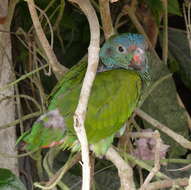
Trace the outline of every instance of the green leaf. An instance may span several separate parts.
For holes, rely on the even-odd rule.
[[[177,98],[177,93],[175,84],[172,77],[170,77],[158,85],[151,93],[144,103],[142,107],[142,109],[152,117],[168,127],[175,132],[185,137],[186,138],[188,138],[188,134],[187,119],[185,113],[185,109],[181,107],[178,103]],[[152,54],[150,54],[149,57],[149,64],[151,72],[151,86],[157,81],[164,77],[165,76],[170,74],[170,73],[166,66],[156,57]],[[181,146],[168,136],[167,135],[163,133],[164,134],[161,133],[162,138],[166,144],[170,145],[169,157],[175,157],[186,154],[186,149],[182,148]],[[152,125],[144,121],[144,126],[147,128],[152,128]]]
[[[169,28],[169,50],[170,54],[173,58],[178,64],[179,68],[178,72],[177,72],[185,86],[191,90],[191,56],[188,41],[187,36],[185,31],[171,28]]]
[[[162,1],[160,0],[150,0],[146,1],[146,2],[154,15],[156,18],[163,12],[163,8]],[[182,16],[182,13],[181,13],[179,5],[178,0],[169,0],[168,3],[168,13],[174,14],[175,15]]]
[[[25,186],[22,183],[10,170],[4,168],[0,168],[0,189],[3,190],[26,190]]]
[[[175,58],[174,60],[174,58],[170,53],[169,51],[168,60],[169,70],[173,73],[177,72],[178,70],[179,72],[180,66],[179,68],[179,64]]]
[[[168,13],[174,14],[175,15],[182,16],[182,13],[181,13],[178,0],[169,0],[168,3]]]
[[[160,15],[162,14],[163,10],[163,8],[161,0],[146,0],[146,2],[148,6],[151,10],[151,11],[155,18],[157,23],[159,24],[160,22]]]

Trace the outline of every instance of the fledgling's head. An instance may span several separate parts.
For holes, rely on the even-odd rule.
[[[122,68],[137,71],[141,76],[148,75],[148,63],[147,54],[146,52],[148,48],[148,45],[143,35],[139,34],[131,34],[126,33],[122,34],[113,36],[105,42],[100,51],[100,57],[103,63],[106,67],[110,69],[117,68]]]

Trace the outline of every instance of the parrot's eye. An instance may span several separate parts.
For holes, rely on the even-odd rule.
[[[117,47],[117,51],[120,53],[125,53],[126,52],[126,48],[124,46],[120,45]]]

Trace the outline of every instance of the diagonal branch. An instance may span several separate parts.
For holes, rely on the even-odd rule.
[[[99,5],[101,17],[102,25],[103,25],[103,29],[105,37],[105,39],[107,39],[115,33],[114,30],[112,23],[111,15],[110,11],[109,2],[108,0],[99,0]]]
[[[52,68],[55,75],[58,79],[62,76],[64,75],[64,74],[68,69],[60,64],[55,55],[45,35],[40,22],[39,19],[35,6],[34,1],[32,0],[26,0],[26,1],[28,5],[31,16],[36,33],[40,43],[45,53]]]
[[[122,159],[118,153],[114,148],[110,147],[106,153],[105,155],[106,159],[111,161],[117,168],[118,170],[118,174],[120,178],[121,184],[121,188],[119,189],[130,190],[135,190],[135,186],[133,178],[133,171],[131,167],[127,162]]]
[[[81,91],[78,105],[74,115],[74,128],[77,134],[79,140],[81,144],[83,173],[82,189],[85,190],[89,190],[90,188],[90,177],[91,171],[90,167],[89,150],[87,138],[84,125],[85,118],[88,101],[92,85],[96,74],[99,58],[100,33],[99,24],[97,16],[89,0],[69,0],[72,2],[77,3],[87,17],[89,23],[91,36],[90,43],[88,50],[88,65],[86,74],[84,78],[84,80]]]
[[[136,109],[135,112],[136,114],[145,120],[149,123],[153,125],[152,126],[160,130],[164,133],[168,135],[169,136],[183,147],[187,149],[191,150],[191,142],[186,139],[182,136],[176,133],[163,124],[158,121],[154,119],[146,113],[143,111],[139,109]]]

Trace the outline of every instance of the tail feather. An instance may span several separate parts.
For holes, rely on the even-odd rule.
[[[62,139],[64,138],[64,133],[65,135],[66,128],[65,124],[64,119],[61,115],[57,109],[56,110],[52,110],[41,116],[34,124],[29,134],[28,132],[19,138],[19,141],[23,140],[26,144],[26,149],[30,151],[39,148],[48,148],[62,143]]]

